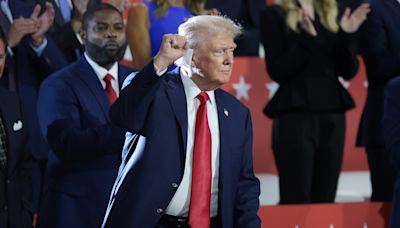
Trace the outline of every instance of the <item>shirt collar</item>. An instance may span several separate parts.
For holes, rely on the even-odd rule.
[[[114,80],[118,81],[118,64],[116,61],[113,65],[110,69],[111,70],[108,70],[105,68],[99,65],[88,56],[86,52],[85,51],[84,55],[86,59],[89,64],[93,69],[100,80],[103,80],[104,76],[108,74],[110,74],[113,78]]]
[[[194,100],[201,91],[199,87],[193,82],[189,76],[185,76],[185,74],[181,73],[181,77],[185,92],[187,99]],[[210,91],[204,91],[208,94],[210,103],[212,105],[216,104],[215,101],[215,97],[214,90]]]

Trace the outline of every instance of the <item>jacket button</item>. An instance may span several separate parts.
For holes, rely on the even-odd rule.
[[[160,214],[164,212],[165,211],[161,208],[158,208],[157,211],[158,214]]]
[[[178,186],[178,184],[177,183],[173,183],[171,184],[173,188],[177,188]]]
[[[10,184],[11,181],[8,179],[6,181],[7,184]]]

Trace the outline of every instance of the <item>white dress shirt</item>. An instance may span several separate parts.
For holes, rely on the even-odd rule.
[[[112,79],[111,83],[113,88],[117,95],[118,98],[119,94],[119,90],[118,73],[118,64],[116,61],[113,65],[109,70],[99,65],[95,62],[88,56],[86,52],[85,51],[84,55],[89,64],[92,68],[96,74],[100,81],[104,89],[105,89],[106,84],[104,80],[102,79],[108,74],[112,75]]]
[[[181,72],[181,76],[186,96],[188,120],[188,127],[187,142],[185,166],[183,178],[176,192],[166,210],[166,214],[175,216],[188,217],[189,207],[190,203],[191,189],[192,164],[195,129],[196,114],[200,103],[196,97],[201,91],[196,84],[192,81],[190,77],[186,76]],[[207,91],[209,98],[207,102],[207,110],[208,122],[211,133],[212,143],[212,176],[211,199],[211,212],[210,216],[213,217],[217,216],[218,210],[218,192],[219,170],[219,155],[220,151],[219,131],[219,126],[216,101],[214,95],[214,91]]]

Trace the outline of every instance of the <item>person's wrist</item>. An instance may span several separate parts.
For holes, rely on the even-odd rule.
[[[172,63],[168,63],[170,62],[163,57],[158,54],[154,57],[153,62],[154,64],[157,69],[161,71],[169,67]]]
[[[44,37],[42,36],[41,36],[37,38],[32,38],[31,41],[33,46],[36,47],[40,46],[43,42],[44,41]]]

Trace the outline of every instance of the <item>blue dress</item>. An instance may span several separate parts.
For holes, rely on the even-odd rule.
[[[155,56],[160,48],[162,42],[162,38],[164,34],[175,34],[178,32],[178,28],[181,23],[193,16],[193,13],[184,6],[171,6],[168,10],[167,14],[163,17],[155,17],[154,12],[157,8],[157,4],[150,2],[145,2],[146,7],[148,8],[150,25],[150,29],[151,51],[151,56]]]

